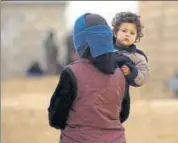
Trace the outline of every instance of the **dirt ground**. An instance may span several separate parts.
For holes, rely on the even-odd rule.
[[[58,81],[58,77],[45,77],[47,78],[42,78],[26,79],[28,78],[3,81],[2,80],[1,87],[1,131],[2,143],[58,143],[60,131],[54,129],[48,126],[47,109],[49,102],[50,97]],[[178,100],[173,99],[145,100],[141,99],[132,101],[131,110],[131,114],[129,120],[124,124],[127,140],[128,143],[178,143]]]

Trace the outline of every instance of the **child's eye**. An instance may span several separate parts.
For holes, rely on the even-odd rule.
[[[135,35],[135,33],[133,32],[131,32],[131,35]]]
[[[126,30],[122,30],[122,32],[126,32]]]

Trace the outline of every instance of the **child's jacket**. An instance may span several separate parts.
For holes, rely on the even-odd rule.
[[[128,57],[134,62],[138,72],[136,77],[134,79],[132,83],[131,84],[135,86],[141,86],[146,82],[149,77],[149,73],[148,62],[146,55],[140,50],[136,49],[136,47],[137,46],[133,45],[128,48],[117,48],[119,53],[124,55]]]

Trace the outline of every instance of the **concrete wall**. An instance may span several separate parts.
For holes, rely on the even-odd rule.
[[[64,34],[66,29],[65,25],[65,19],[64,15],[66,4],[65,2],[2,2],[1,5],[1,77],[4,78],[9,77],[20,76],[24,74],[24,72],[32,61],[36,60],[39,61],[43,68],[45,68],[45,62],[43,42],[47,35],[47,33],[50,29],[54,29],[57,35],[57,44],[60,45],[62,40],[61,40]],[[60,53],[64,52],[64,48],[60,48]]]
[[[174,1],[140,1],[140,12],[141,18],[145,27],[144,30],[144,37],[138,45],[139,48],[144,50],[147,55],[149,59],[149,64],[151,72],[151,77],[150,81],[147,85],[142,88],[141,96],[147,96],[144,94],[148,94],[149,97],[156,96],[169,96],[166,89],[165,90],[167,80],[168,80],[175,71],[177,69],[178,71],[178,2]]]

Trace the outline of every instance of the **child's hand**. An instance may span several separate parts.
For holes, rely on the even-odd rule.
[[[121,69],[124,75],[129,75],[130,73],[130,68],[127,66],[125,65],[121,67]]]

